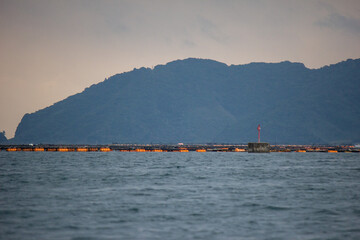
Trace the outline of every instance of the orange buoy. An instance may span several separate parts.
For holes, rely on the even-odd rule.
[[[145,149],[135,149],[135,152],[145,152]]]
[[[76,151],[79,152],[86,152],[89,150],[86,148],[77,148]]]
[[[58,151],[61,152],[68,152],[69,151],[68,148],[58,148]]]
[[[43,152],[46,150],[43,148],[35,148],[34,151],[37,152]]]
[[[104,147],[100,148],[100,151],[103,152],[110,152],[111,150],[111,149],[107,147]]]
[[[196,152],[206,152],[206,149],[196,149]]]

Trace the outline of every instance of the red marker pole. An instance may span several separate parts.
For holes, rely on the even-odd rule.
[[[261,131],[260,123],[257,128],[258,132],[258,143],[260,143],[260,129]]]

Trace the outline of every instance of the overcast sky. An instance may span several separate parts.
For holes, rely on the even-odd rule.
[[[360,58],[360,0],[266,0],[262,1],[222,0],[161,0],[97,1],[81,0],[77,1],[53,0],[0,0],[0,130],[5,130],[8,138],[13,137],[16,127],[25,113],[32,113],[76,93],[93,84],[101,81],[110,76],[144,66],[149,67],[175,60],[191,57],[212,59],[229,64],[245,64],[251,62],[278,62],[286,60],[303,63],[310,68],[317,68],[352,58]]]

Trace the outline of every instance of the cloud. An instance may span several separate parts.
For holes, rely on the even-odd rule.
[[[192,40],[185,39],[184,41],[183,39],[182,45],[189,48],[193,48],[197,46],[195,42],[191,41]]]
[[[226,37],[224,33],[222,32],[218,26],[208,19],[200,16],[198,16],[197,20],[199,24],[200,28],[200,30],[206,37],[210,38],[215,41],[221,44],[224,44],[226,41]]]
[[[336,13],[331,13],[331,14],[324,18],[316,22],[315,24],[321,27],[324,27],[329,28],[333,30],[338,30],[347,31],[353,33],[360,34],[360,19],[358,19],[351,17],[344,16]]]

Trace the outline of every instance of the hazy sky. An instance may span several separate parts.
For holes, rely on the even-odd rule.
[[[81,0],[77,1],[53,0],[0,0],[0,130],[5,130],[8,138],[13,137],[16,127],[25,113],[31,113],[81,91],[92,84],[99,82],[110,76],[144,66],[151,67],[174,60],[192,57],[212,59],[229,64],[245,64],[251,62],[277,62],[285,60],[304,63],[308,68],[317,68],[351,58],[360,58],[360,0],[247,0],[191,0],[187,1],[175,0],[161,0],[97,1]]]

